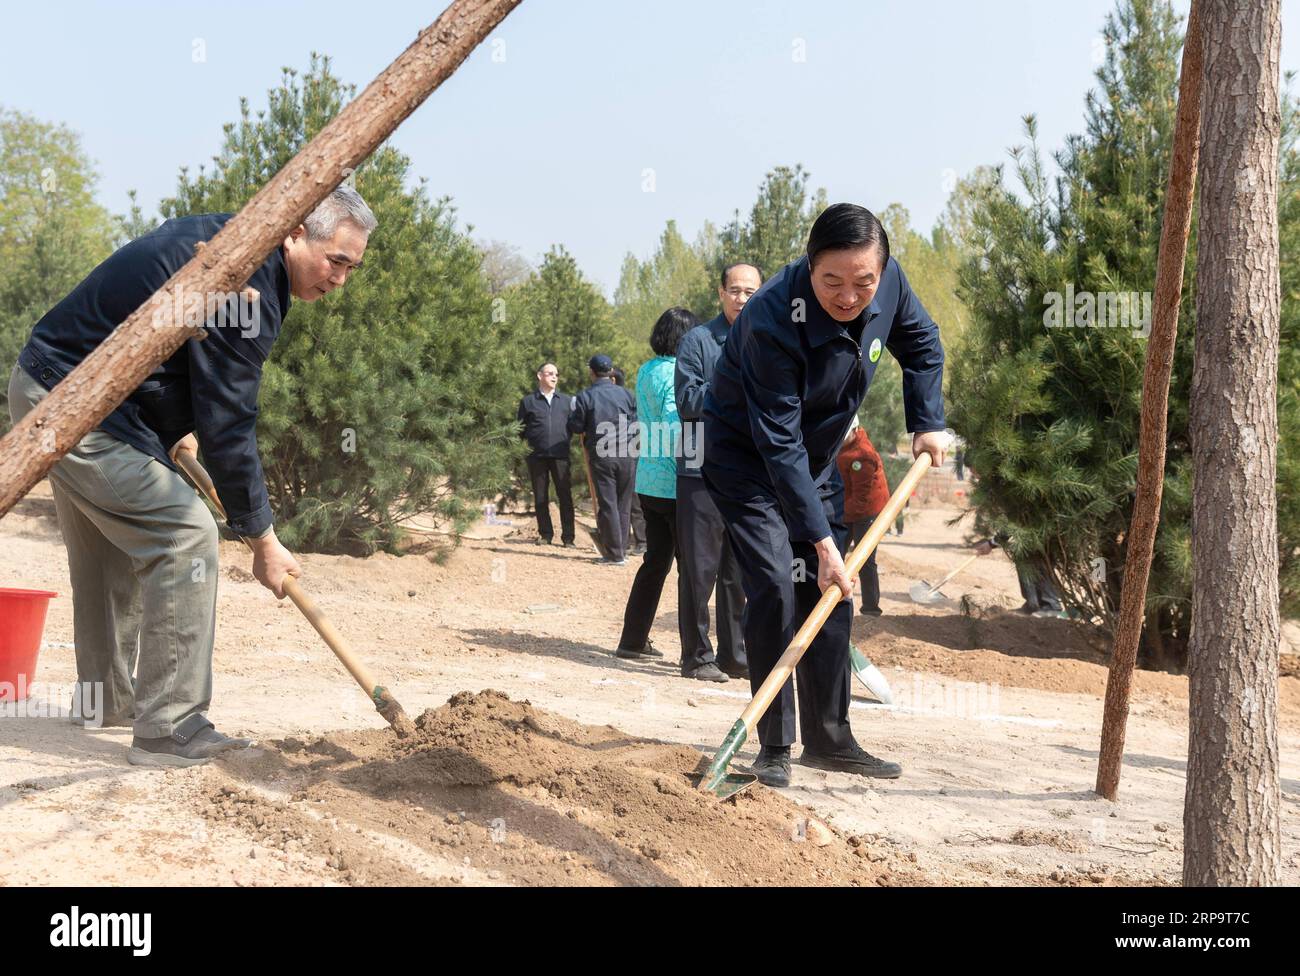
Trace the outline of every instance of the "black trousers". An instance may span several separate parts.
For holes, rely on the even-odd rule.
[[[731,499],[710,487],[710,493],[726,524],[728,536],[739,564],[746,598],[743,626],[753,693],[757,691],[820,598],[817,582],[818,561],[812,542],[792,542],[777,499],[769,496]],[[797,687],[799,730],[805,748],[824,753],[845,748],[854,742],[848,720],[850,696],[849,640],[852,621],[852,601],[840,601],[796,668],[794,682],[787,681],[757,725],[761,745],[786,747],[795,741],[795,691]],[[836,543],[843,554],[849,533],[842,523],[842,489],[822,500]]]
[[[624,649],[639,650],[645,647],[658,609],[664,583],[677,554],[676,539],[676,504],[673,499],[637,494],[644,515],[647,550],[635,577],[626,605],[622,632],[618,647]],[[679,600],[681,591],[681,577],[679,572],[678,580]]]
[[[630,514],[634,488],[636,458],[607,458],[594,457],[589,453],[592,477],[597,497],[597,526],[601,541],[611,559],[621,559],[625,557],[625,543],[629,534],[631,521]]]
[[[570,463],[568,459],[529,457],[527,462],[532,484],[539,537],[551,541],[555,535],[549,507],[549,481],[554,480],[558,504],[560,511],[563,543],[573,542],[575,538],[574,510],[571,486]]]
[[[879,610],[880,592],[878,570],[876,559],[877,550],[873,550],[859,576],[860,598],[862,611]],[[874,521],[873,517],[853,523],[851,530],[851,546],[856,546],[864,536]],[[841,554],[847,558],[847,551]]]
[[[634,492],[632,499],[630,514],[631,526],[631,532],[628,541],[628,545],[638,545],[643,546],[647,545],[647,522],[642,507],[641,495]]]
[[[1031,611],[1046,610],[1059,612],[1062,608],[1059,594],[1050,579],[1043,570],[1032,562],[1016,562],[1016,569],[1021,593],[1025,600],[1026,607]]]
[[[745,604],[745,595],[739,567],[726,533],[726,524],[701,477],[677,477],[677,533],[681,582],[679,597],[679,633],[682,651],[681,669],[688,671],[715,660],[714,646],[710,641],[709,602],[716,585],[717,648],[716,659],[720,667],[730,671],[748,666],[742,620]]]

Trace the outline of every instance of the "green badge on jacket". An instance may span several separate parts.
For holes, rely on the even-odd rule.
[[[876,363],[880,357],[882,349],[882,344],[880,338],[876,338],[871,341],[868,354],[871,362]]]

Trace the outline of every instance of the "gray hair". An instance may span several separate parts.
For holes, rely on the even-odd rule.
[[[340,221],[347,220],[351,221],[368,235],[377,227],[377,221],[369,207],[358,192],[346,183],[338,187],[315,208],[303,221],[308,239],[319,240],[332,238]]]

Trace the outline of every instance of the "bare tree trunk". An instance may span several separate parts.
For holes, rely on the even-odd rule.
[[[1189,752],[1184,824],[1184,884],[1189,886],[1277,884],[1280,864],[1280,807],[1277,708],[1280,629],[1275,485],[1278,435],[1276,405],[1280,296],[1277,209],[1279,132],[1280,0],[1206,0],[1203,11],[1205,59],[1197,276],[1197,317],[1190,413],[1193,466],[1193,602],[1189,653],[1190,699]]]
[[[1179,95],[1156,274],[1154,312],[1144,371],[1136,498],[1129,532],[1125,539],[1125,560],[1120,607],[1107,683],[1096,785],[1096,792],[1113,801],[1118,794],[1132,678],[1145,611],[1146,592],[1158,524],[1166,454],[1168,399],[1197,166],[1201,96],[1203,47],[1199,11],[1201,0],[1194,0],[1189,12],[1181,69]]]
[[[202,250],[134,313],[0,441],[0,518],[74,445],[137,388],[142,380],[198,331],[173,313],[184,306],[182,295],[218,295],[238,291],[276,245],[449,76],[520,0],[455,0],[436,21],[262,188]]]

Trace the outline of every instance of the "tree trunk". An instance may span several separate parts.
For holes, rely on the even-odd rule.
[[[213,296],[238,291],[276,245],[449,76],[520,0],[455,0],[436,21],[262,188],[204,248],[133,314],[0,441],[0,518],[74,445],[116,407],[161,363],[198,331],[174,314],[189,295]]]
[[[1205,58],[1197,277],[1197,317],[1190,413],[1193,466],[1193,594],[1189,660],[1189,752],[1184,825],[1184,885],[1261,885],[1277,883],[1280,863],[1280,811],[1277,705],[1280,630],[1275,486],[1278,430],[1276,408],[1280,296],[1277,209],[1279,131],[1279,0],[1207,0],[1202,11]]]
[[[1143,382],[1136,496],[1130,528],[1124,540],[1125,554],[1120,606],[1107,683],[1095,792],[1113,801],[1118,794],[1132,679],[1145,612],[1146,592],[1160,512],[1166,452],[1168,400],[1197,167],[1201,97],[1203,48],[1199,9],[1201,0],[1194,0],[1189,12],[1180,77],[1179,95],[1157,265],[1153,320],[1147,348]]]

